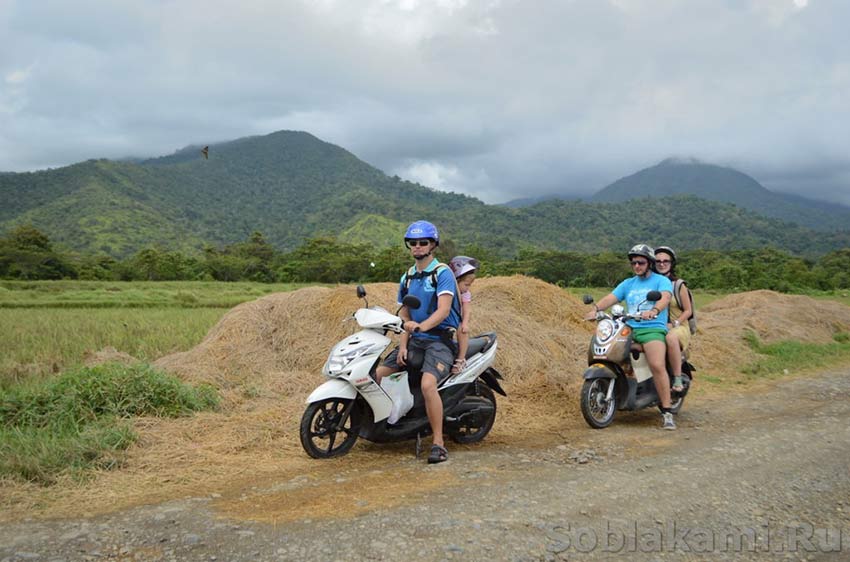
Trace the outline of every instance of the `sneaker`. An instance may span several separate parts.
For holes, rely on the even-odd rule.
[[[676,430],[677,428],[676,424],[673,417],[672,413],[667,412],[662,414],[662,429],[669,430]]]

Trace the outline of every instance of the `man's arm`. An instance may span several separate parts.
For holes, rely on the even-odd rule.
[[[427,331],[436,327],[450,315],[454,295],[449,293],[445,293],[438,296],[438,306],[434,313],[418,325],[421,331]]]
[[[661,291],[662,297],[657,301],[655,303],[652,308],[641,313],[641,317],[648,320],[656,317],[668,306],[672,296],[671,292],[665,291]]]

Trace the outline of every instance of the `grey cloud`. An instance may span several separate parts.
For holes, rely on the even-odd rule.
[[[211,142],[286,128],[302,129],[342,146],[390,174],[414,170],[446,170],[441,188],[473,194],[489,202],[556,192],[584,197],[619,178],[675,154],[740,167],[772,189],[803,192],[848,203],[850,154],[843,140],[850,120],[850,62],[842,23],[850,20],[850,5],[837,1],[813,1],[801,10],[790,0],[738,1],[593,0],[524,2],[503,1],[429,2],[254,1],[237,4],[214,1],[128,3],[90,0],[84,3],[6,1],[0,9],[0,170],[20,170],[66,164],[88,158],[165,154],[190,143]],[[28,78],[12,85],[9,75],[28,69]]]

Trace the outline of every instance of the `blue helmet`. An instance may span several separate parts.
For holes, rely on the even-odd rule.
[[[421,220],[420,221],[416,221],[409,225],[404,236],[405,241],[413,239],[433,239],[437,246],[439,243],[439,234],[437,228],[431,223],[427,221]]]

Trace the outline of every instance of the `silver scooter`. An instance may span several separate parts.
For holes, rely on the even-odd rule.
[[[660,401],[652,378],[652,374],[641,345],[633,342],[632,329],[625,321],[630,320],[641,321],[640,314],[628,315],[621,304],[612,306],[610,314],[600,310],[596,313],[597,328],[591,340],[588,350],[588,366],[583,375],[584,381],[581,391],[580,406],[584,418],[591,427],[598,429],[608,427],[613,421],[617,410],[636,410],[659,405]],[[683,352],[682,361],[683,391],[671,393],[671,412],[678,413],[689,390],[695,369]],[[660,291],[649,291],[645,302],[658,301],[661,297]],[[584,295],[583,302],[588,305],[594,303],[591,295]],[[668,364],[668,377],[673,378]]]

